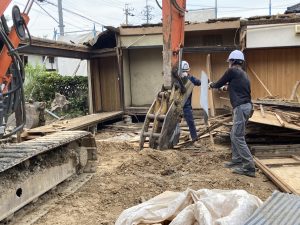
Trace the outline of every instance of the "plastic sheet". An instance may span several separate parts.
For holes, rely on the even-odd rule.
[[[160,223],[164,221],[172,221],[169,225],[242,225],[254,212],[258,207],[262,205],[262,201],[257,197],[248,193],[243,190],[214,190],[202,189],[197,191],[189,189],[183,192],[173,192],[167,191],[143,203],[123,211],[114,225],[130,225],[147,224]]]

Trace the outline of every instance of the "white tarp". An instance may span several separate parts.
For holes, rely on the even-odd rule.
[[[114,225],[129,225],[146,224],[159,223],[167,220],[172,221],[169,225],[242,225],[254,212],[258,207],[262,205],[262,201],[257,197],[248,193],[243,190],[213,190],[203,189],[196,191],[188,188],[185,192],[175,192],[167,191],[143,203],[123,211]]]

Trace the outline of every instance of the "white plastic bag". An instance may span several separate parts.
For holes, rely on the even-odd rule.
[[[257,197],[248,193],[243,190],[213,190],[203,189],[196,191],[188,189],[183,192],[173,192],[167,191],[143,203],[123,211],[114,225],[136,225],[142,223],[146,224],[157,223],[167,220],[172,221],[170,225],[242,225],[263,202]]]

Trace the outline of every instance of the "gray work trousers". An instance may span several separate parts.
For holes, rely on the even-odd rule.
[[[230,136],[231,140],[232,156],[232,161],[235,162],[242,163],[242,165],[243,169],[251,171],[255,171],[255,166],[254,162],[253,157],[246,143],[245,138],[245,133],[246,125],[251,113],[252,108],[252,104],[251,103],[247,103],[241,105],[234,108],[233,113],[233,124]]]

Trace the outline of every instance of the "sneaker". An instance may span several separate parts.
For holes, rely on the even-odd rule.
[[[249,176],[251,177],[255,177],[255,169],[254,171],[248,170],[241,168],[234,168],[232,171],[232,172],[237,174]]]
[[[230,168],[241,167],[242,165],[242,163],[240,162],[235,162],[232,161],[224,163],[224,167],[226,168]]]

